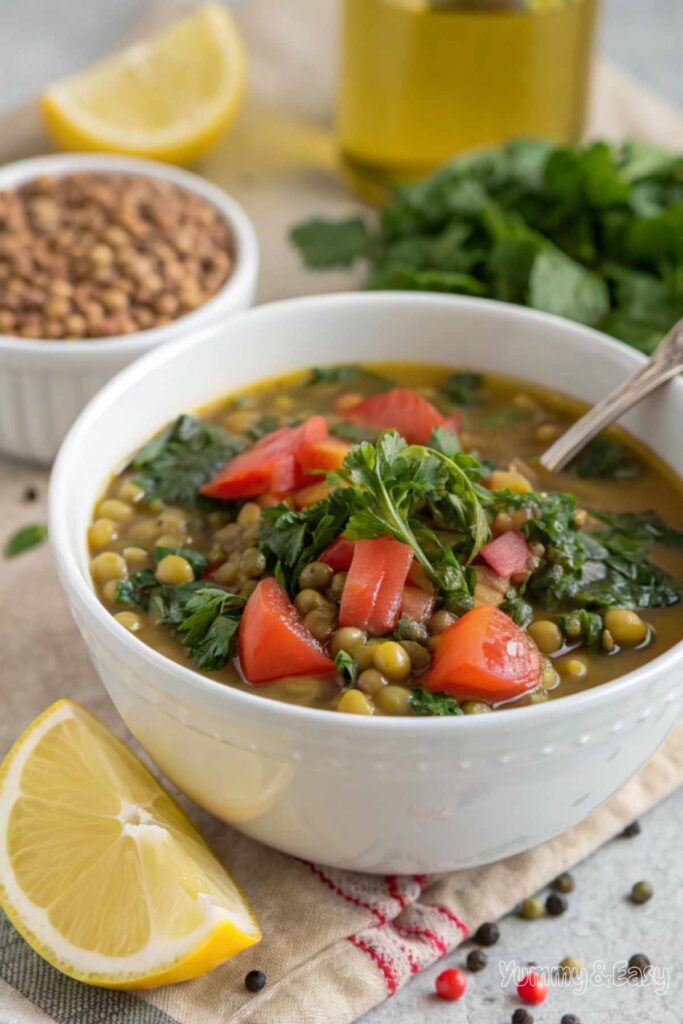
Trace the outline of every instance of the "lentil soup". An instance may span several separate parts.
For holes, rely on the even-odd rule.
[[[182,415],[141,449],[106,488],[89,530],[92,575],[99,597],[121,624],[160,652],[223,683],[289,703],[359,714],[446,715],[481,713],[555,699],[616,678],[662,653],[683,637],[681,482],[650,451],[621,431],[610,431],[588,446],[564,473],[548,474],[537,457],[584,409],[560,394],[512,379],[423,365],[328,366],[262,382],[194,415]]]

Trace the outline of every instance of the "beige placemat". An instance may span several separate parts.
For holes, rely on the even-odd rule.
[[[137,996],[88,988],[61,976],[32,953],[4,919],[0,919],[0,1019],[21,1022],[148,1024],[205,1024],[214,1020],[234,1024],[346,1024],[391,994],[414,974],[462,940],[467,931],[510,910],[512,904],[591,852],[683,781],[683,726],[651,762],[611,803],[565,835],[528,853],[483,869],[458,872],[442,878],[377,878],[328,870],[269,851],[191,807],[192,817],[225,856],[248,895],[265,931],[262,944],[201,980]],[[260,300],[354,286],[350,274],[310,275],[301,269],[285,238],[290,224],[314,212],[333,214],[357,209],[338,184],[329,129],[334,45],[333,0],[299,0],[294,4],[255,0],[240,10],[252,57],[252,96],[239,125],[204,165],[203,172],[232,191],[242,201],[255,221],[264,253]],[[125,731],[96,677],[62,598],[46,548],[0,564],[0,628],[3,713],[0,717],[0,754],[27,723],[54,699],[66,695],[83,702],[123,736]],[[591,123],[592,134],[614,138],[637,135],[674,146],[683,146],[683,119],[614,68],[600,64]],[[0,460],[0,534],[7,535],[26,522],[45,518],[46,473]],[[241,980],[252,966],[268,972],[269,984],[260,996],[247,995]],[[27,486],[38,487],[39,500],[28,505],[22,497]]]

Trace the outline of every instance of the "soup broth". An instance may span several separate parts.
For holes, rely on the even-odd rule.
[[[646,447],[619,430],[600,437],[563,473],[549,474],[539,464],[538,455],[585,410],[577,401],[522,381],[431,366],[382,364],[357,367],[327,367],[263,381],[171,426],[111,480],[96,509],[89,533],[93,578],[100,599],[124,627],[161,653],[220,682],[261,696],[316,708],[368,714],[444,714],[475,713],[551,700],[608,682],[659,655],[683,638],[683,614],[677,583],[683,576],[681,483]],[[325,470],[346,472],[348,447],[364,443],[374,453],[384,427],[409,435],[409,458],[452,476],[458,497],[452,501],[448,486],[419,500],[411,512],[419,553],[392,532],[390,558],[373,563],[385,589],[405,553],[401,609],[378,608],[380,590],[354,623],[353,600],[363,551],[376,558],[381,549],[370,529],[338,554],[327,555],[333,536],[303,564],[287,565],[300,534],[332,493],[348,490],[349,480],[325,481]],[[505,616],[532,649],[529,664],[539,677],[531,683],[519,666],[464,665],[465,622],[475,621],[474,611],[480,618]],[[200,617],[226,595],[225,616],[211,635],[194,644],[184,600],[191,590]],[[267,623],[250,641],[282,664],[282,678],[264,678],[274,671],[261,661],[250,681],[245,664],[253,660],[243,636],[258,621]],[[329,667],[316,671],[293,654],[302,632]],[[484,518],[485,544],[462,519],[478,509]],[[266,590],[288,606],[256,603]],[[459,653],[452,668],[444,653],[449,643]],[[415,501],[414,479],[406,484],[405,502]],[[456,439],[472,461],[454,455]],[[442,589],[440,579],[461,581]],[[521,566],[508,559],[522,552]]]

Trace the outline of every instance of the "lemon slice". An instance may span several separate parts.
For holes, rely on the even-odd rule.
[[[185,980],[203,974],[260,939],[259,929],[239,889],[176,804],[141,762],[88,712],[70,701],[59,701],[40,715],[17,741],[0,769],[0,906],[34,950],[61,972],[86,983],[117,988],[145,988]]]
[[[63,149],[117,152],[161,159],[175,163],[191,163],[221,135],[236,116],[246,89],[246,54],[237,26],[227,11],[217,4],[208,4],[146,41],[130,47],[76,75],[52,85],[39,100],[47,131],[56,143]]]

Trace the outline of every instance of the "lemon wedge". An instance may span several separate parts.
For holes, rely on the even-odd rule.
[[[156,36],[121,51],[78,74],[54,84],[41,96],[40,105],[45,125],[52,139],[63,149],[114,152],[160,159],[174,163],[191,163],[210,147],[235,118],[244,96],[246,84],[246,53],[238,28],[229,13],[217,4],[206,4],[192,14],[177,21]]]
[[[62,972],[85,983],[115,988],[146,988],[186,980],[205,973],[260,939],[260,930],[239,889],[196,830],[144,765],[86,710],[69,701],[59,701],[38,717],[17,741],[0,768],[0,906],[34,950]]]

